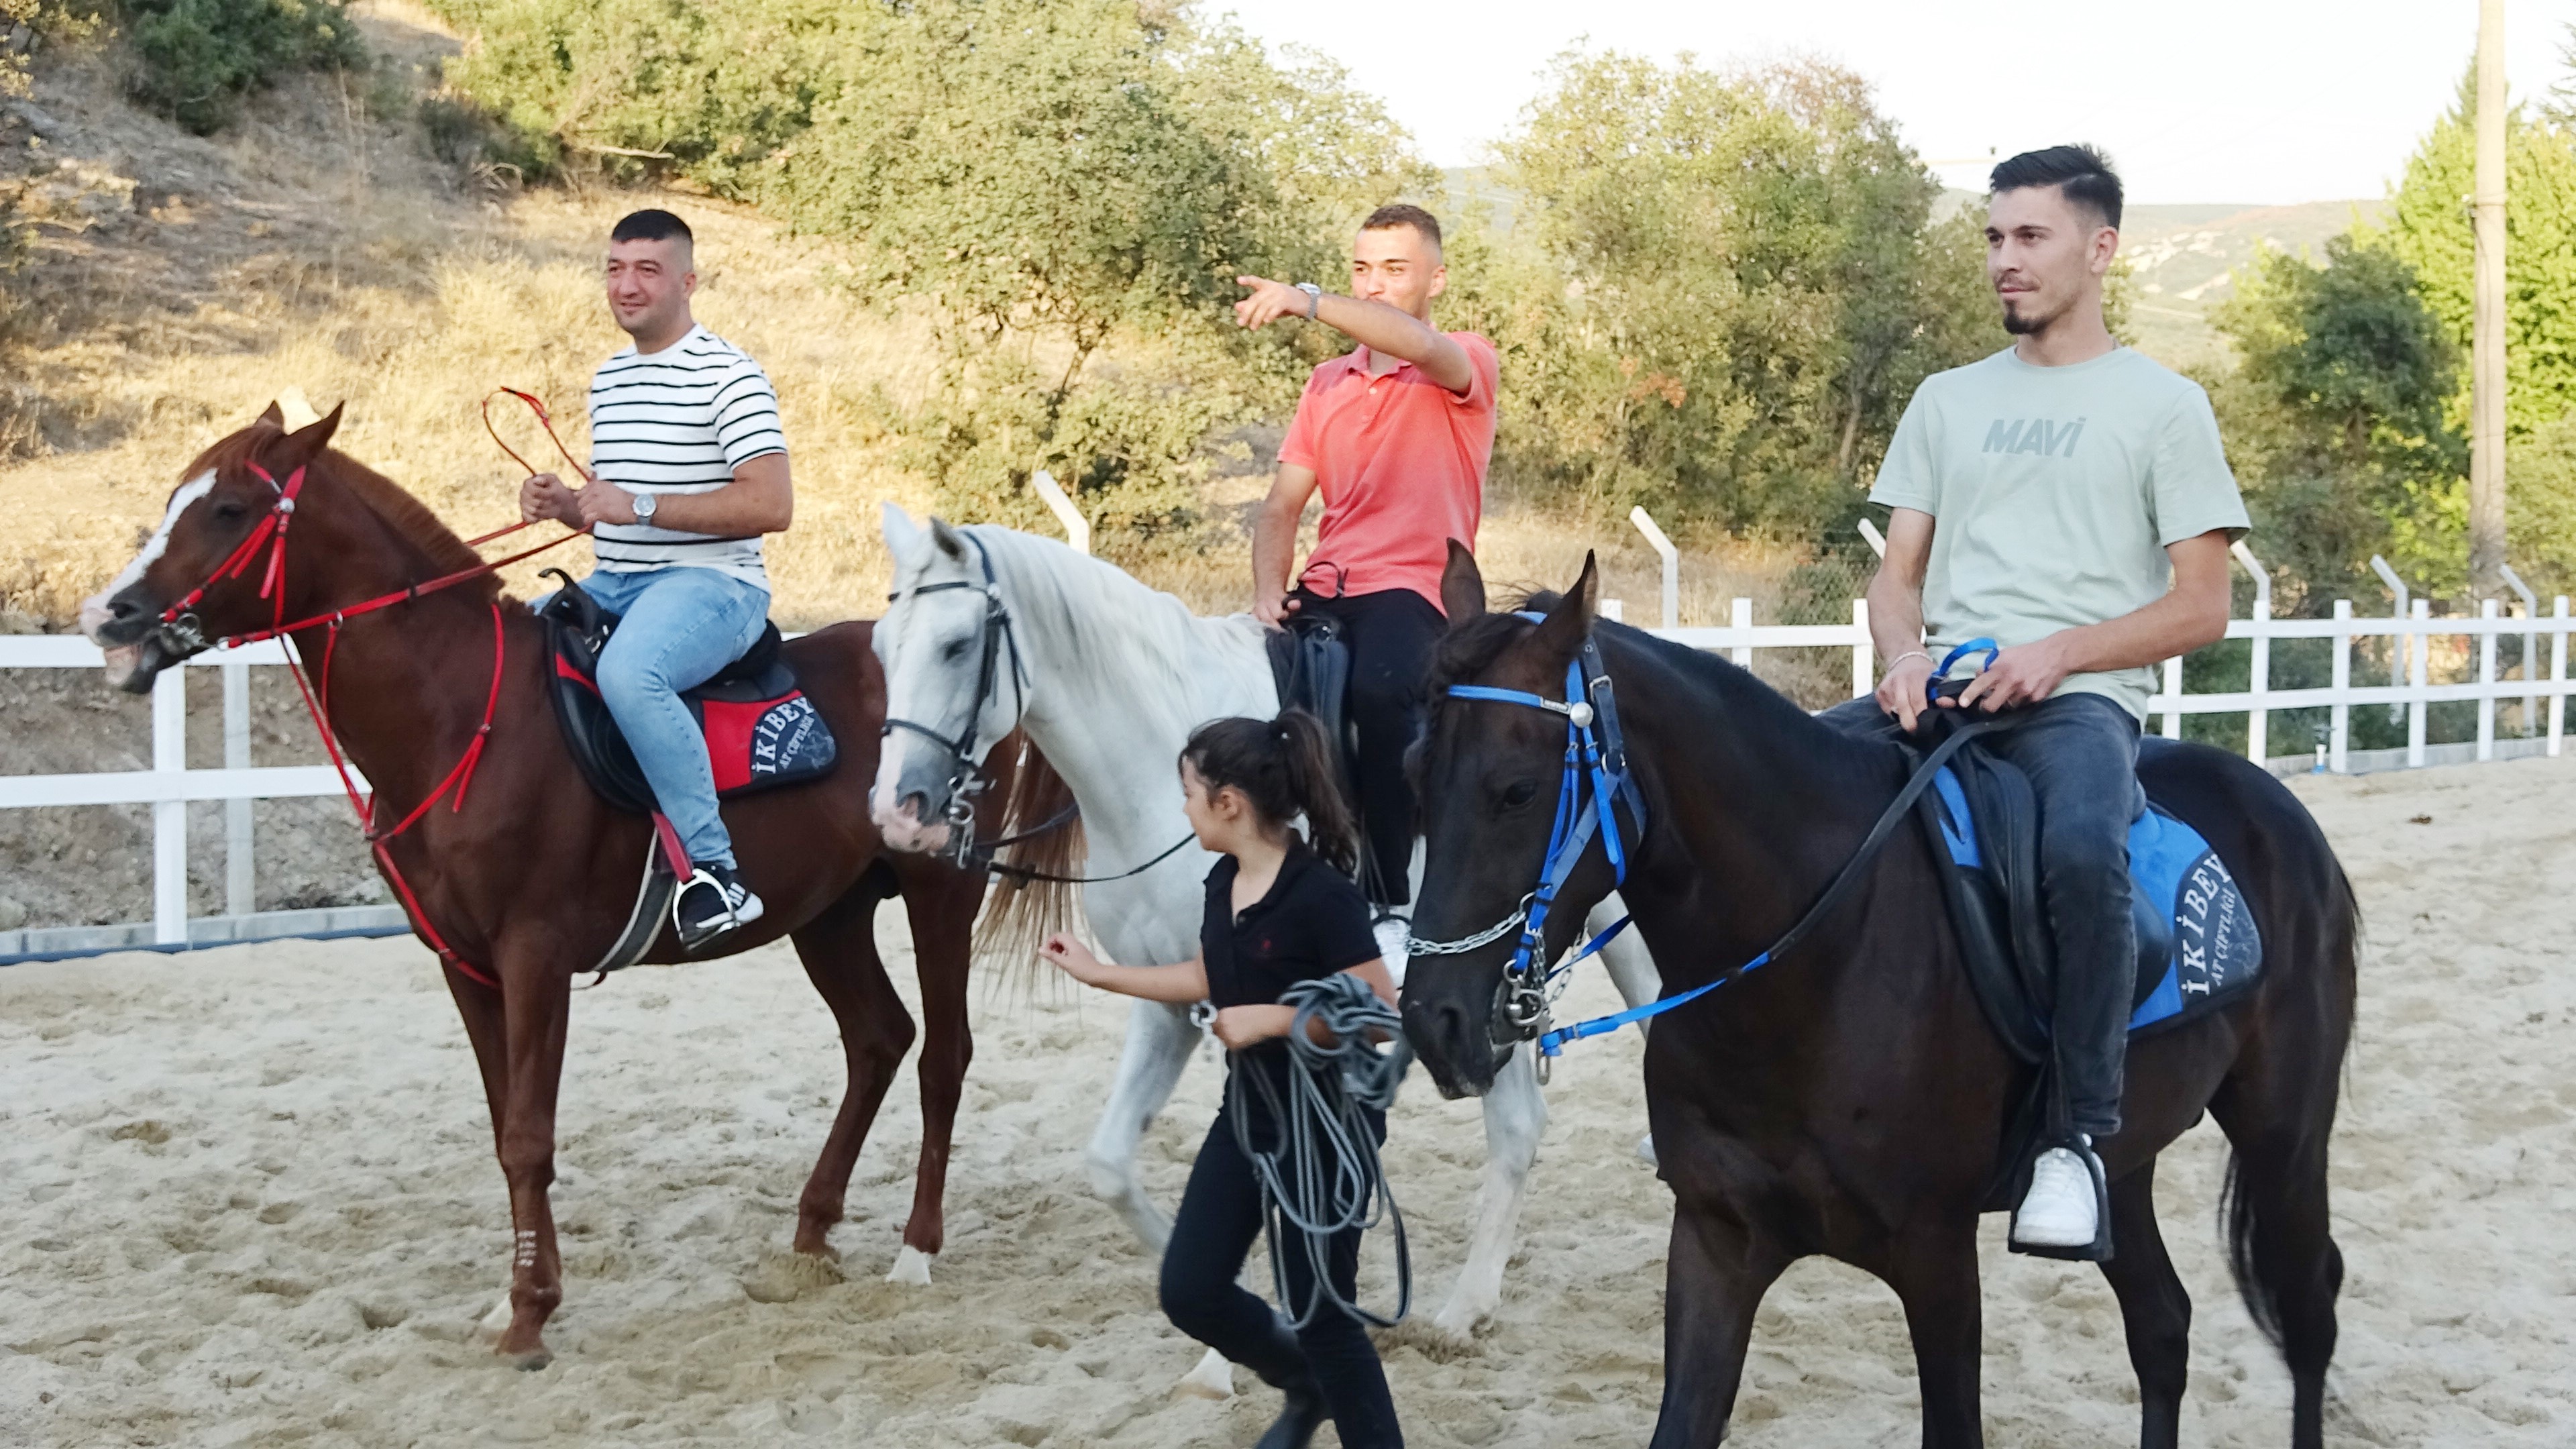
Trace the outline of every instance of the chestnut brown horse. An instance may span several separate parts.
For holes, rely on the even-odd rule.
[[[652,826],[606,805],[583,780],[552,716],[544,625],[484,573],[375,611],[291,632],[340,747],[371,784],[383,869],[443,965],[484,1081],[515,1230],[509,1324],[496,1350],[528,1368],[548,1361],[541,1330],[563,1295],[549,1194],[571,982],[618,938],[635,901]],[[848,1089],[799,1204],[795,1249],[826,1256],[857,1154],[915,1030],[873,941],[877,905],[899,893],[910,919],[928,1027],[919,1075],[924,1135],[905,1246],[928,1256],[942,1248],[942,1198],[952,1127],[971,1050],[965,990],[983,876],[882,848],[866,808],[885,703],[868,623],[842,623],[786,644],[786,655],[844,752],[830,776],[726,804],[743,875],[769,906],[732,951],[788,936],[841,1029]],[[122,576],[83,608],[84,632],[109,651],[110,678],[135,691],[209,640],[321,616],[477,567],[475,552],[395,484],[328,447],[340,412],[290,434],[275,408],[192,463],[160,526]],[[678,960],[667,929],[649,961]]]
[[[1414,932],[1457,949],[1412,957],[1402,995],[1407,1035],[1445,1094],[1483,1091],[1516,1024],[1502,1018],[1504,971],[1552,840],[1551,811],[1627,771],[1638,793],[1599,808],[1627,838],[1623,892],[1675,1004],[1646,1038],[1643,1079],[1660,1174],[1675,1195],[1664,1305],[1665,1383],[1655,1449],[1703,1449],[1725,1438],[1760,1299],[1796,1258],[1826,1254],[1881,1277],[1900,1298],[1915,1349],[1925,1446],[1981,1445],[1978,1215],[1992,1209],[2009,1116],[2033,1079],[1991,1029],[1970,985],[1929,842],[1907,821],[1864,866],[1847,898],[1827,894],[1909,777],[1901,747],[1835,730],[1725,660],[1595,618],[1592,566],[1566,596],[1532,599],[1544,619],[1488,612],[1476,565],[1454,544],[1443,592],[1451,628],[1434,662],[1432,722],[1416,759],[1428,849]],[[2251,1316],[2282,1350],[2293,1382],[2292,1445],[2318,1449],[2342,1268],[2329,1217],[2327,1154],[2356,1000],[2357,904],[2327,840],[2294,796],[2260,767],[2209,747],[2149,739],[2138,772],[2150,795],[2200,832],[2232,872],[2260,927],[2263,973],[2234,1003],[2137,1043],[2128,1058],[2121,1131],[2102,1140],[2117,1256],[2099,1265],[2122,1309],[2148,1449],[2175,1445],[2188,1359],[2189,1299],[2161,1240],[2152,1194],[2158,1153],[2208,1111],[2232,1144],[2223,1220],[2232,1269]],[[1551,961],[1615,880],[1599,837],[1590,838],[1539,928]],[[1567,792],[1569,728],[1607,734],[1589,781]],[[1839,898],[1794,945],[1783,940],[1820,902]]]

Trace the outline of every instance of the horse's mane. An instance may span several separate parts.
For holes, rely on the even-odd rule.
[[[1014,604],[1012,615],[1022,649],[1066,678],[1121,680],[1121,707],[1178,737],[1213,715],[1205,685],[1227,678],[1225,670],[1196,666],[1231,656],[1227,637],[1240,623],[1197,616],[1176,596],[1152,588],[1110,563],[1080,554],[1053,540],[996,525],[972,525],[959,530],[980,545]],[[979,947],[1017,963],[1035,960],[1031,945],[1050,931],[1074,929],[1080,918],[1078,887],[1058,882],[1008,882],[994,890],[978,929]],[[1025,758],[997,822],[983,828],[989,836],[1032,829],[1072,800],[1070,789],[1034,749]],[[1088,839],[1078,821],[1013,848],[1004,860],[1049,875],[1079,876],[1087,857]],[[1137,670],[1138,657],[1174,661],[1169,669]],[[898,589],[916,583],[916,572],[899,571]]]
[[[1831,763],[1824,756],[1861,745],[1861,741],[1824,724],[1755,674],[1712,652],[1669,641],[1627,624],[1597,619],[1594,628],[1608,651],[1624,656],[1623,662],[1631,671],[1642,665],[1663,675],[1670,685],[1699,695],[1709,714],[1776,737],[1813,743],[1820,768]],[[1508,648],[1537,627],[1516,611],[1549,612],[1562,600],[1559,594],[1543,590],[1530,592],[1501,610],[1470,620],[1447,633],[1435,651],[1429,688],[1431,716],[1421,740],[1433,738],[1451,686],[1481,678]]]
[[[325,448],[308,469],[308,478],[353,497],[392,532],[418,550],[437,574],[473,568],[481,562],[480,556],[422,502],[388,478],[336,449]],[[191,464],[182,477],[195,477],[205,471],[246,464],[286,432],[277,424],[263,419],[214,443]],[[467,581],[461,588],[487,594],[499,587],[496,579],[488,578]]]

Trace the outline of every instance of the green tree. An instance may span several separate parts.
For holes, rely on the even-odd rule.
[[[2576,406],[2576,146],[2563,126],[2515,107],[2509,112],[2507,140],[2507,424],[2509,439],[2523,439]],[[2387,250],[2413,267],[2426,304],[2464,355],[2473,331],[2473,235],[2466,199],[2474,189],[2474,94],[2465,83],[2458,101],[2422,140],[2391,193],[2382,222],[2355,228],[2361,245]],[[2452,402],[2452,423],[2465,429],[2468,408],[2467,377],[2462,375]]]
[[[955,507],[981,517],[1037,517],[1023,483],[1032,464],[1049,465],[1109,531],[1165,533],[1191,520],[1211,433],[1286,409],[1315,338],[1241,337],[1228,326],[1237,273],[1333,274],[1331,251],[1369,207],[1430,180],[1383,109],[1311,57],[1276,64],[1234,28],[1132,0],[738,0],[447,0],[477,40],[450,70],[450,84],[557,150],[674,171],[844,245],[849,284],[886,305],[927,306],[939,326],[941,385],[922,407],[885,406],[887,420]]]
[[[1567,56],[1520,134],[1504,146],[1505,180],[1524,199],[1507,249],[1522,253],[1481,276],[1459,310],[1493,334],[1505,353],[1508,405],[1500,467],[1521,485],[1619,511],[1636,502],[1734,529],[1815,538],[1853,513],[1911,388],[1930,372],[1965,361],[1994,343],[1991,303],[1975,300],[1974,231],[1966,224],[1928,225],[1938,187],[1849,72],[1803,62],[1733,75],[1610,54]]]
[[[2460,351],[2422,294],[2414,267],[2394,252],[2340,236],[2328,241],[2321,264],[2274,250],[2239,275],[2236,292],[2212,317],[2240,358],[2234,375],[2212,380],[2212,389],[2267,560],[2282,576],[2284,611],[2373,587],[2365,567],[2370,555],[2383,552],[2403,574],[2440,590],[2462,579],[2465,445],[2449,414],[2458,381]]]

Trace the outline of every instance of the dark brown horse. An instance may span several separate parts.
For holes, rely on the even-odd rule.
[[[547,694],[548,654],[541,622],[486,575],[382,610],[291,636],[308,667],[327,663],[324,706],[340,743],[375,791],[375,820],[385,826],[409,816],[479,746],[470,776],[389,843],[392,864],[417,898],[417,914],[455,954],[444,970],[483,1076],[515,1227],[510,1322],[497,1351],[529,1368],[548,1361],[541,1330],[563,1295],[550,1199],[570,983],[617,939],[635,900],[651,825],[608,807],[584,782],[566,748]],[[802,685],[838,738],[844,757],[826,779],[728,803],[724,810],[745,877],[769,905],[735,950],[788,936],[840,1027],[849,1071],[846,1096],[800,1201],[794,1248],[823,1255],[866,1133],[915,1032],[873,941],[877,905],[899,893],[910,919],[928,1026],[919,1072],[924,1135],[905,1247],[934,1256],[942,1246],[942,1198],[951,1132],[971,1049],[965,1003],[971,936],[985,881],[922,856],[885,853],[866,808],[883,718],[883,683],[865,622],[836,625],[785,645]],[[134,691],[208,639],[320,615],[477,565],[476,554],[397,485],[327,447],[340,413],[289,434],[275,408],[192,463],[159,528],[124,574],[84,608],[84,632],[109,651],[111,677]],[[194,605],[195,628],[172,629],[163,614],[212,577],[278,509],[285,482],[301,472],[276,598],[260,598],[268,548],[236,577],[217,579]],[[677,960],[668,930],[650,960]]]
[[[1978,1213],[1989,1205],[2008,1117],[2031,1081],[1988,1026],[1966,976],[1929,845],[1907,821],[1841,908],[1782,958],[1669,1012],[1647,1038],[1644,1072],[1653,1139],[1676,1205],[1668,1263],[1661,1449],[1714,1445],[1725,1436],[1759,1299],[1792,1260],[1823,1253],[1878,1275],[1901,1299],[1916,1352],[1925,1445],[1981,1444]],[[1444,696],[1466,683],[1564,700],[1568,665],[1593,635],[1610,678],[1648,825],[1632,846],[1623,894],[1675,997],[1767,951],[1819,898],[1903,784],[1908,764],[1896,744],[1842,735],[1726,661],[1594,618],[1593,570],[1539,622],[1487,613],[1473,562],[1453,549],[1432,726],[1418,757],[1428,852],[1416,934],[1466,942],[1525,900],[1546,851],[1568,730],[1565,717],[1510,702]],[[2188,1298],[2160,1238],[2152,1200],[2156,1155],[2208,1110],[2233,1146],[2224,1224],[2233,1268],[2252,1316],[2283,1350],[2294,1382],[2293,1444],[2317,1447],[2342,1265],[2329,1230],[2327,1150],[2355,1002],[2356,905],[2342,871],[2312,818],[2276,780],[2244,760],[2204,747],[2150,741],[2139,770],[2151,795],[2202,833],[2234,874],[2257,919],[2266,963],[2260,981],[2232,1006],[2136,1044],[2129,1057],[2121,1132],[2099,1144],[2110,1175],[2116,1257],[2102,1265],[2125,1319],[2148,1446],[2174,1445],[2187,1364]],[[1480,1092],[1496,1069],[1497,995],[1514,936],[1478,949],[1413,959],[1402,995],[1408,1035],[1445,1092]],[[1557,900],[1546,945],[1554,953],[1612,882],[1596,843]]]

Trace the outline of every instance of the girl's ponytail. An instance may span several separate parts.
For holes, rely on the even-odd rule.
[[[1264,821],[1283,826],[1303,814],[1311,849],[1345,875],[1356,869],[1358,834],[1354,814],[1342,790],[1337,755],[1322,723],[1306,711],[1291,709],[1268,721],[1245,717],[1217,720],[1197,729],[1181,754],[1210,792],[1229,787],[1239,789]]]

